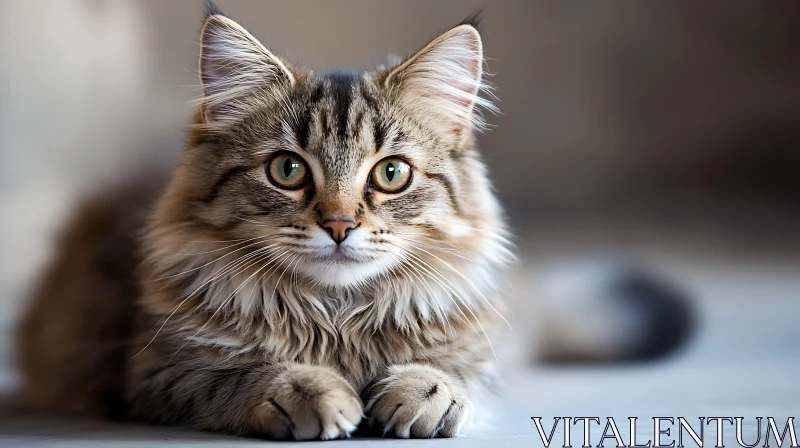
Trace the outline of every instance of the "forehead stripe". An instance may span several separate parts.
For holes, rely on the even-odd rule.
[[[322,84],[319,84],[310,95],[306,109],[300,114],[298,119],[294,126],[298,145],[305,150],[308,146],[309,138],[309,130],[311,118],[311,112],[314,106],[322,99],[324,92]]]
[[[354,90],[358,80],[358,74],[347,72],[335,72],[327,75],[327,77],[330,82],[330,93],[334,101],[334,109],[338,122],[338,135],[341,142],[346,139],[348,128],[348,117],[353,98]]]
[[[385,142],[388,131],[388,127],[385,122],[378,117],[375,117],[373,124],[373,139],[376,152],[380,152]]]

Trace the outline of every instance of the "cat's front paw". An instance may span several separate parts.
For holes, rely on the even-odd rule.
[[[296,365],[279,374],[269,385],[264,401],[255,410],[256,427],[259,433],[274,439],[292,439],[299,440],[320,439],[325,440],[348,437],[356,428],[362,419],[362,402],[347,381],[338,373],[331,368],[307,365]]]
[[[446,373],[432,366],[412,364],[393,366],[388,369],[388,376],[377,383],[369,390],[369,399],[365,410],[370,421],[383,429],[383,433],[405,438],[413,436],[424,438],[456,436],[460,432],[468,418],[471,407],[470,403],[462,387]]]

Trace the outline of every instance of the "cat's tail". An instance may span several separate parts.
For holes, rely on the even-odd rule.
[[[626,263],[603,260],[598,261],[571,263],[548,272],[543,279],[543,300],[537,334],[536,356],[540,362],[558,363],[603,363],[651,360],[666,356],[686,345],[696,331],[697,323],[696,311],[693,302],[686,292],[670,281],[645,269]]]

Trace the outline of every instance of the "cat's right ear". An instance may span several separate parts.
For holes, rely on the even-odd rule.
[[[202,100],[203,116],[206,125],[215,127],[235,121],[240,118],[255,106],[255,101],[269,99],[264,96],[277,98],[285,94],[295,83],[294,76],[281,60],[264,47],[261,43],[240,25],[223,14],[212,1],[206,1],[206,15],[201,34],[201,48],[199,69],[204,95]]]

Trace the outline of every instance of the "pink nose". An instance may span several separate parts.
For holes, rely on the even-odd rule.
[[[357,223],[351,219],[344,219],[334,220],[330,219],[324,221],[320,224],[329,234],[334,241],[339,245],[346,239],[350,231],[351,230],[357,227]]]

